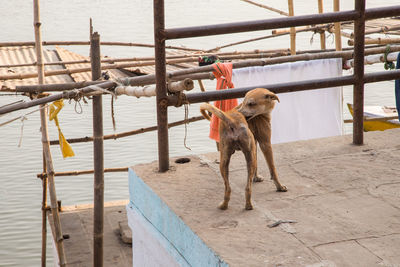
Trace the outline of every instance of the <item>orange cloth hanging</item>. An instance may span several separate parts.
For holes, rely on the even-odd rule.
[[[213,73],[217,80],[216,90],[221,90],[229,88],[234,88],[234,84],[232,82],[232,63],[216,63],[212,65],[215,70]],[[210,126],[210,132],[209,137],[215,141],[219,142],[219,118],[213,115],[212,116]],[[229,100],[215,101],[214,106],[224,111],[228,111],[232,109],[238,105],[237,99],[227,99]]]

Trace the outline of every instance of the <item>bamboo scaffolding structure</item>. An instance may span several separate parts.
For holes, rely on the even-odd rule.
[[[393,44],[399,44],[400,42],[400,38],[380,38],[372,39],[367,38],[369,39],[365,39],[365,44],[376,44],[380,45]],[[348,40],[348,45],[353,46],[354,46],[355,42],[355,40],[351,39]]]
[[[104,217],[104,157],[103,134],[103,121],[102,98],[102,94],[93,96],[92,104],[93,114],[93,132],[94,178],[94,203],[93,226],[93,267],[103,267],[103,261]],[[90,52],[92,76],[93,81],[97,80],[101,77],[100,46],[100,35],[95,31],[90,38]]]
[[[291,55],[295,55],[296,53],[296,29],[295,27],[291,27],[290,30],[290,45]],[[289,16],[294,16],[294,11],[293,0],[288,0],[288,4]]]
[[[150,127],[137,129],[132,131],[124,132],[118,134],[114,134],[104,135],[103,140],[109,140],[113,139],[115,140],[121,138],[153,131],[157,131],[157,126],[152,126]],[[197,116],[195,117],[189,118],[185,120],[182,120],[171,123],[168,124],[168,128],[170,128],[178,126],[187,123],[195,122],[196,121],[202,120],[205,118],[202,116]],[[72,144],[73,143],[92,142],[94,137],[90,137],[86,136],[86,137],[79,138],[75,138],[67,139],[68,143]],[[59,140],[52,140],[51,142],[50,140],[50,145],[59,145]]]
[[[340,22],[336,22],[337,23],[334,23],[335,41],[336,52],[337,51],[342,51],[341,31],[341,24]],[[336,12],[340,11],[340,4],[339,0],[333,0],[334,2],[333,8],[334,10],[332,11]]]
[[[303,60],[310,60],[328,58],[337,58],[341,57],[345,60],[349,59],[353,57],[353,50],[348,50],[346,51],[333,51],[320,53],[310,54],[302,54],[291,56],[286,56],[275,58],[264,59],[254,60],[248,60],[237,62],[233,62],[233,68],[240,68],[254,66],[262,66],[282,63],[287,62],[293,62]],[[172,79],[179,79],[179,78],[189,74],[204,72],[213,72],[213,66],[201,66],[203,67],[192,68],[181,70],[171,72],[167,73],[167,78]],[[133,85],[141,84],[150,83],[155,81],[155,75],[145,75],[145,76],[126,78],[122,80],[124,84],[128,84]],[[386,47],[380,47],[376,48],[372,48],[365,51],[366,55],[371,54],[382,53],[386,51]],[[392,46],[390,51],[399,51],[400,46]]]
[[[94,172],[94,170],[79,170],[77,171],[72,171],[60,172],[56,172],[55,171],[54,176],[75,176],[89,174],[93,174]],[[102,171],[104,171],[104,173],[113,172],[124,172],[128,171],[129,167],[119,167],[117,168],[106,168]],[[46,177],[46,174],[44,173],[39,173],[41,174],[37,174],[37,178],[41,178],[42,179]]]
[[[95,84],[103,84],[103,81],[97,81],[93,82],[87,81],[85,82],[58,84],[32,85],[19,86],[15,87],[17,92],[27,92],[32,93],[36,92],[57,91],[62,91],[88,87]],[[328,49],[323,53],[319,50],[298,51],[295,60],[305,60],[338,57],[338,55],[345,60],[351,59],[353,54],[353,48],[345,48],[343,52],[338,52],[333,49]],[[182,75],[178,74],[171,79],[176,81],[186,79],[184,78],[189,78],[193,80],[211,80],[215,78],[211,72],[209,73],[199,73],[188,75]],[[131,81],[131,85],[141,85],[154,84],[154,75],[153,80],[149,74],[144,76],[134,78],[138,80]],[[386,50],[386,46],[376,46],[376,47],[365,48],[365,54],[368,55],[384,53]],[[395,46],[391,46],[391,52],[400,51],[400,46],[393,45]],[[110,81],[107,86],[102,88],[109,88],[115,86],[116,84]],[[279,63],[288,62],[286,57],[280,62],[276,62]],[[309,55],[304,57],[298,57],[301,55]],[[0,109],[0,115],[3,108],[2,106]],[[312,59],[312,55],[316,55],[316,57]],[[76,95],[72,95],[69,97],[73,97]],[[212,69],[207,70],[212,72]]]
[[[196,53],[167,56],[167,64],[197,61],[199,56],[205,56],[216,55],[220,57],[220,59],[225,60],[250,57],[255,57],[263,55],[272,56],[279,55],[283,53],[286,53],[287,49],[263,50],[259,50],[255,49],[257,50],[247,51],[218,52],[212,53]],[[103,63],[127,62],[136,63],[141,63],[145,64],[154,65],[155,59],[154,57],[135,57],[133,58],[104,58],[100,61]],[[83,60],[66,61],[48,62],[44,63],[44,65],[70,65],[77,64],[90,63],[90,60],[83,59]],[[28,66],[36,66],[36,61],[31,63],[15,64],[0,65],[0,68],[25,67]],[[182,61],[168,61],[171,59],[179,59]],[[183,60],[187,58],[187,61]]]
[[[91,86],[84,87],[78,90],[66,91],[62,93],[52,95],[27,102],[19,103],[12,105],[0,108],[0,115],[22,109],[24,109],[35,106],[40,105],[61,99],[69,99],[79,97],[86,94],[91,93],[97,90],[93,85],[89,85]],[[109,81],[99,81],[95,86],[105,89],[108,88],[112,88],[116,86],[116,83]]]
[[[263,40],[276,37],[283,36],[289,34],[290,34],[291,30],[287,30],[283,29],[284,30],[273,30],[271,35],[268,35],[255,38],[249,39],[244,40],[216,47],[210,50],[206,50],[209,52],[210,51],[218,50],[224,48],[255,41]],[[314,31],[318,31],[329,30],[332,26],[334,24],[327,24],[325,25],[315,26],[311,27],[309,26],[297,28],[295,28],[295,33],[301,32]]]
[[[285,16],[289,16],[289,14],[288,13],[277,9],[266,5],[257,3],[253,1],[247,0],[242,0],[240,1],[246,2],[250,4],[252,4],[262,8],[267,9],[274,12],[278,13]]]
[[[69,45],[90,45],[90,42],[86,41],[42,41],[42,45],[44,46]],[[129,43],[131,42],[101,42],[100,45],[109,46],[126,46],[141,47],[154,48],[154,44]],[[5,47],[26,46],[35,46],[35,42],[0,42],[0,47]],[[190,48],[175,46],[166,46],[166,49],[171,49],[187,51],[198,51],[200,52],[204,50],[199,49]]]
[[[322,31],[320,33],[320,39],[321,49],[324,50],[326,49],[326,40],[325,33],[326,32]],[[323,12],[323,0],[318,0],[318,10],[321,15]]]
[[[46,109],[43,105],[40,111],[42,142],[43,152],[45,161],[44,164],[46,170],[51,203],[51,211],[54,222],[55,234],[54,240],[56,245],[59,261],[59,265],[62,267],[66,266],[66,263],[61,225],[59,216],[56,192],[54,180],[54,171],[52,157],[51,153],[48,134],[47,115]],[[35,42],[36,54],[37,58],[38,80],[39,84],[44,84],[44,70],[41,32],[40,28],[41,26],[40,17],[40,9],[39,0],[34,0],[34,22]],[[46,265],[43,261],[41,265]],[[41,255],[45,255],[44,251]],[[41,259],[45,261],[45,257]],[[42,231],[42,237],[44,234]]]
[[[140,62],[128,63],[116,64],[112,64],[102,65],[101,68],[102,70],[115,69],[121,69],[134,67],[151,66],[155,66],[155,61],[138,61]],[[65,69],[57,70],[53,70],[45,71],[45,76],[53,76],[58,75],[78,73],[87,72],[92,69],[89,67],[84,67],[80,68]],[[240,54],[229,56],[220,56],[220,60],[230,60],[248,58],[260,58],[272,56],[277,55],[277,53],[264,54],[262,53],[258,53],[256,54]],[[0,80],[24,79],[37,77],[37,73],[33,72],[31,73],[23,73],[0,75]],[[189,57],[185,58],[168,60],[165,63],[170,65],[178,63],[197,62],[199,57]],[[279,56],[283,53],[278,53]]]

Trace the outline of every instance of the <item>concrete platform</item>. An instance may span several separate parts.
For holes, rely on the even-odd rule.
[[[61,224],[64,237],[64,248],[67,262],[67,266],[82,267],[93,266],[93,205],[79,205],[73,206],[63,207],[60,216]],[[104,259],[104,266],[111,266],[125,267],[132,266],[132,252],[131,237],[131,232],[127,224],[126,207],[127,201],[105,202],[104,219],[104,247],[103,251]],[[54,229],[51,216],[50,214],[49,220],[52,230]],[[54,250],[54,255],[57,255]]]
[[[223,183],[219,173],[217,153],[190,157],[190,163],[176,164],[171,158],[171,170],[165,173],[157,173],[157,162],[134,166],[130,172],[130,207],[147,221],[171,246],[183,260],[185,266],[201,266],[198,261],[203,255],[192,256],[206,245],[216,257],[216,266],[400,266],[400,129],[365,133],[365,146],[352,146],[352,136],[345,136],[275,145],[273,147],[277,169],[281,181],[288,187],[289,191],[284,193],[276,192],[264,160],[259,152],[259,172],[267,178],[264,182],[254,184],[252,197],[254,210],[244,211],[244,194],[246,170],[243,154],[239,152],[234,154],[230,167],[232,194],[228,210],[222,211],[216,208],[223,197]],[[284,223],[272,228],[267,226],[280,220],[293,220],[297,223]],[[133,245],[135,250],[135,235],[133,235]],[[194,238],[199,238],[201,244]]]

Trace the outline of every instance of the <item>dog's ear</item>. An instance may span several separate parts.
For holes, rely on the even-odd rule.
[[[280,101],[278,97],[278,96],[273,93],[269,93],[265,95],[265,98],[270,98],[268,99],[277,100],[280,104]]]
[[[277,100],[280,104],[280,101],[277,95],[273,94],[272,97],[272,99]]]

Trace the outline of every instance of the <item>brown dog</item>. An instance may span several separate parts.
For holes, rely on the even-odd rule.
[[[271,179],[273,180],[278,191],[283,192],[287,192],[287,187],[281,184],[278,178],[274,162],[271,141],[271,112],[275,105],[275,99],[279,102],[279,98],[273,93],[267,89],[262,88],[258,88],[248,92],[245,96],[243,103],[238,106],[237,109],[240,113],[244,115],[248,123],[248,125],[253,134],[255,139],[259,144],[260,148],[262,151],[270,171]],[[263,181],[256,175],[253,181]]]
[[[251,203],[251,192],[252,180],[255,174],[257,161],[256,156],[256,147],[254,137],[244,116],[237,109],[233,109],[227,112],[224,112],[210,104],[204,103],[199,107],[201,112],[205,118],[209,118],[208,114],[204,111],[206,110],[217,116],[221,120],[219,126],[220,140],[219,144],[220,156],[220,171],[224,180],[225,188],[224,200],[219,206],[219,208],[224,210],[228,208],[228,203],[230,199],[231,190],[228,176],[230,159],[235,150],[241,150],[245,156],[247,164],[248,175],[245,193],[246,203],[245,208],[248,210],[254,209]]]
[[[271,173],[271,179],[273,179],[278,191],[287,191],[287,188],[279,182],[274,164],[271,143],[271,131],[270,114],[275,104],[274,100],[279,101],[278,97],[267,89],[257,88],[247,93],[242,104],[228,112],[224,112],[209,104],[201,104],[200,109],[203,116],[209,120],[211,119],[205,111],[206,110],[221,118],[221,122],[219,127],[220,137],[219,147],[220,151],[220,171],[224,180],[225,188],[224,200],[219,206],[220,209],[227,209],[231,191],[228,176],[230,159],[235,150],[242,150],[245,156],[247,164],[248,176],[245,194],[246,198],[246,204],[245,208],[249,210],[253,208],[251,201],[251,180],[258,182],[263,180],[256,176],[257,165],[256,146],[255,140],[259,142]]]

